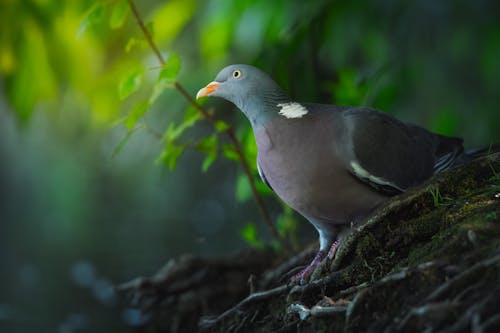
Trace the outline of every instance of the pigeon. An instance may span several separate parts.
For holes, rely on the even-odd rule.
[[[197,92],[196,99],[207,96],[220,97],[236,105],[250,122],[258,150],[257,165],[260,177],[285,203],[308,220],[318,230],[320,249],[309,265],[292,277],[292,282],[303,284],[307,282],[314,270],[325,257],[333,258],[341,242],[339,232],[351,225],[362,222],[373,210],[391,197],[420,184],[435,174],[453,167],[463,154],[463,140],[433,133],[419,126],[402,122],[387,114],[367,107],[341,106],[298,102],[293,100],[271,77],[256,67],[243,64],[236,64],[223,68],[213,81]]]

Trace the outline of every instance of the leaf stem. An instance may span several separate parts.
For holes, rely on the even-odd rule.
[[[248,164],[243,153],[243,150],[233,128],[229,127],[224,133],[226,133],[234,147],[250,185],[253,196],[257,204],[263,219],[265,223],[268,227],[273,237],[279,242],[283,249],[289,250],[289,247],[287,243],[279,234],[271,219],[269,212],[266,207],[261,196],[258,192]],[[162,66],[165,64],[165,61],[145,24],[141,17],[135,4],[132,0],[128,0],[128,3],[133,14],[149,45]],[[215,126],[215,124],[218,119],[204,107],[197,103],[179,82],[175,82],[174,85],[175,89],[183,95],[183,97],[207,119]]]

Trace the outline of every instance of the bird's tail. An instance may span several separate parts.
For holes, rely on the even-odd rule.
[[[453,166],[458,166],[473,160],[477,158],[500,152],[500,143],[495,143],[497,144],[492,144],[479,147],[470,149],[465,151],[453,162]]]
[[[500,152],[500,143],[495,143],[497,144],[492,144],[476,148],[470,149],[465,151],[464,154],[473,158],[476,158],[488,155],[494,153]]]

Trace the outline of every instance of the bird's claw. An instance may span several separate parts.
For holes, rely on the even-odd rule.
[[[305,285],[316,268],[321,262],[325,257],[328,253],[324,250],[319,250],[316,255],[309,265],[302,270],[298,273],[293,276],[292,277],[290,281],[293,284]]]
[[[335,240],[337,241],[333,242],[329,250],[328,251],[322,250],[319,251],[309,265],[296,274],[291,277],[290,282],[293,284],[305,285],[308,281],[311,276],[322,261],[326,256],[330,261],[334,258],[339,247],[341,243],[340,240]]]

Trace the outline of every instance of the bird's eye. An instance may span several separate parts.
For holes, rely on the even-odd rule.
[[[240,70],[235,70],[233,73],[233,78],[239,78],[242,74]]]

